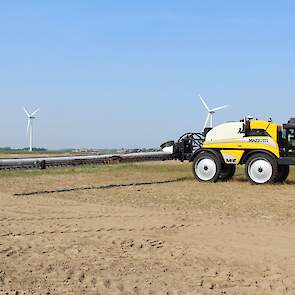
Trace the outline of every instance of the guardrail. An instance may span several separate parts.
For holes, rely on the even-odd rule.
[[[172,156],[170,154],[163,152],[149,152],[145,153],[143,152],[141,153],[120,154],[104,155],[76,156],[47,157],[29,158],[18,158],[0,159],[0,170],[23,169],[45,169],[48,167],[68,166],[91,165],[102,165],[124,163],[134,162],[149,161],[157,161],[172,160]]]

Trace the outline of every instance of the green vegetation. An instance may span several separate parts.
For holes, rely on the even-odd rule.
[[[145,174],[164,175],[174,177],[185,177],[191,179],[193,179],[191,163],[184,163],[168,161],[162,162],[131,163],[108,165],[87,165],[72,167],[74,166],[60,167],[50,167],[45,170],[36,169],[0,171],[0,178],[11,177],[22,177],[48,175],[67,175],[90,174],[97,174],[110,173],[116,176],[134,174],[141,174],[144,180]],[[238,166],[235,176],[235,180],[241,181],[245,180],[244,166]],[[295,168],[292,167],[290,173],[289,180],[295,180]]]
[[[144,173],[149,172],[154,172],[155,174],[168,173],[170,172],[172,175],[178,172],[187,174],[186,176],[192,177],[191,170],[191,165],[188,163],[184,164],[164,162],[160,162],[156,163],[128,163],[124,164],[104,165],[87,165],[72,167],[73,166],[63,167],[51,167],[44,170],[37,169],[15,170],[0,171],[0,177],[30,176],[71,174],[88,173],[94,174],[101,173],[109,172],[121,174],[124,173],[128,174],[134,172]]]

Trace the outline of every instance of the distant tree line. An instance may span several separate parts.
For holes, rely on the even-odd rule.
[[[14,152],[19,151],[29,151],[29,148],[27,147],[24,148],[20,148],[16,149],[18,148],[4,147],[0,147],[0,151]],[[33,148],[33,151],[44,152],[48,150],[45,148]]]

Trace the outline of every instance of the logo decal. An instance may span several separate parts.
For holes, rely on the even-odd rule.
[[[249,142],[254,143],[261,143],[268,144],[269,142],[270,141],[266,138],[261,139],[257,138],[251,138],[250,137]]]
[[[223,154],[224,159],[226,163],[230,164],[234,164],[237,163],[237,159],[231,155],[227,154]]]

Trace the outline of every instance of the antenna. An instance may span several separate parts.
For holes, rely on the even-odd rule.
[[[204,126],[204,130],[206,128],[213,128],[213,115],[218,111],[224,109],[228,107],[228,105],[223,105],[225,106],[218,107],[211,109],[208,106],[204,99],[203,99],[200,94],[199,97],[202,103],[205,107],[208,113]]]
[[[30,114],[26,109],[27,108],[23,108],[28,120],[27,125],[27,136],[29,136],[29,151],[32,152],[33,148],[33,120],[37,118],[35,116],[39,109],[39,108],[35,110],[35,111]]]

